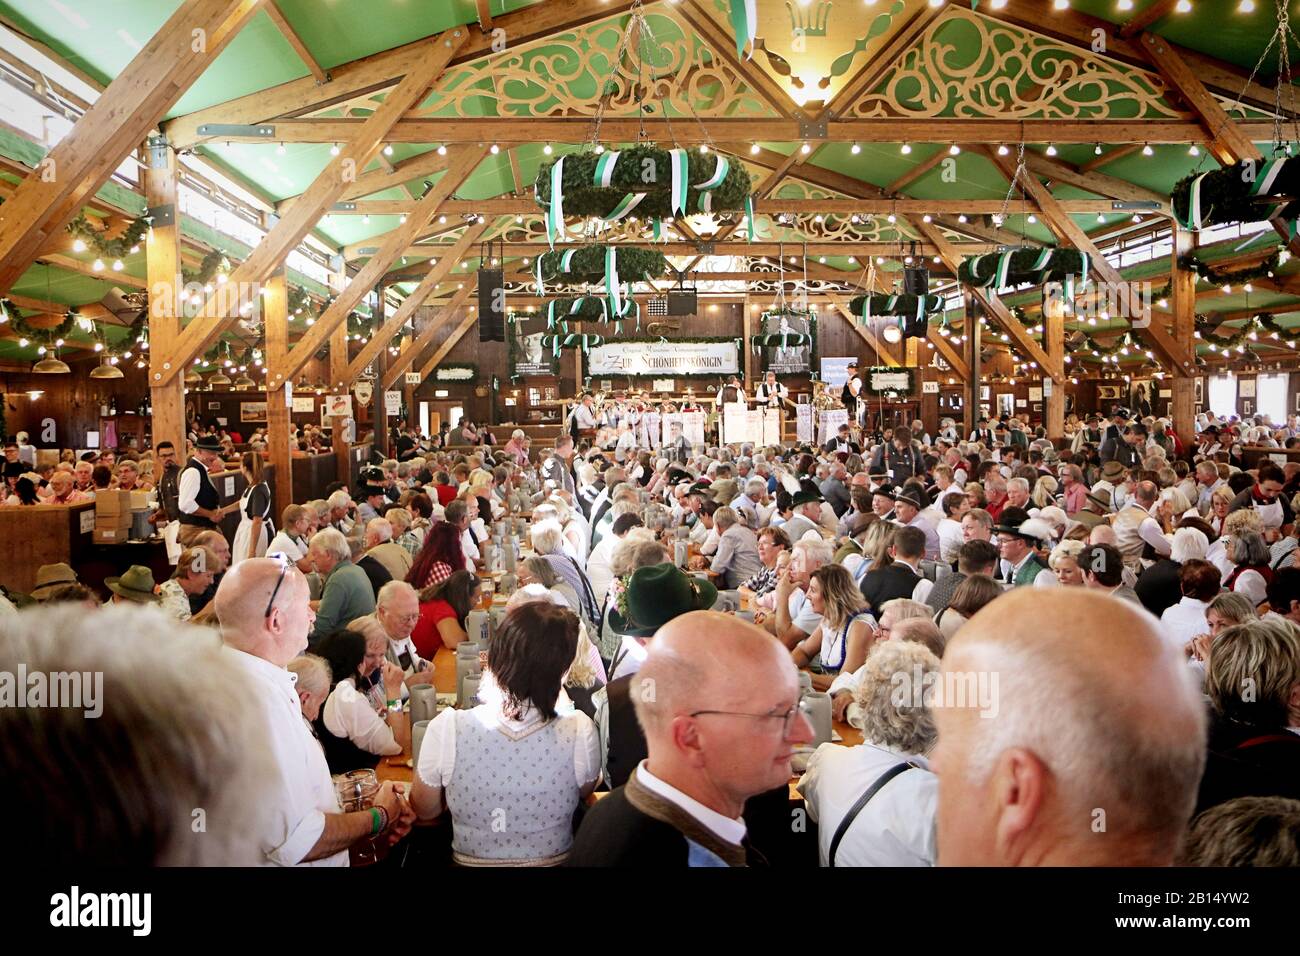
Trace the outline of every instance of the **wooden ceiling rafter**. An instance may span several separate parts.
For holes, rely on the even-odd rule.
[[[266,0],[265,9],[271,20],[315,79],[318,84],[323,84],[329,81],[329,74],[320,65],[308,49],[295,29],[288,21],[280,9],[276,0]]]

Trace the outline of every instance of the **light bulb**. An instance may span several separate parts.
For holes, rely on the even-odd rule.
[[[861,149],[860,145],[855,141],[851,146],[851,154],[856,155],[860,153]]]
[[[801,147],[801,154],[807,154],[811,152],[811,148],[810,143],[804,142]]]
[[[753,143],[750,148],[750,152],[752,155],[756,155],[759,153],[760,149],[757,143]]]
[[[286,147],[282,141],[278,146],[276,151],[277,155],[282,156],[286,154]]]
[[[339,144],[335,143],[330,146],[330,155],[336,157],[340,155],[340,149]]]
[[[124,263],[119,259],[115,259],[112,265],[112,270],[118,272],[122,271],[124,268]]]
[[[912,148],[909,143],[904,142],[899,149],[902,154],[911,154]]]
[[[950,145],[948,152],[953,156],[959,155],[961,151],[959,146],[955,143]]]
[[[389,156],[393,155],[394,150],[392,145],[389,144],[384,147],[383,152],[385,156]]]
[[[1188,151],[1189,155],[1194,156],[1200,155],[1200,150],[1196,144],[1191,144]]]
[[[439,156],[444,156],[447,154],[447,149],[445,144],[438,146],[437,152]]]
[[[1057,151],[1054,144],[1048,144],[1045,151],[1047,156],[1053,156],[1057,155]]]
[[[998,155],[1004,156],[1009,154],[1009,148],[1004,144],[1000,144],[997,149]]]
[[[1148,142],[1147,144],[1144,144],[1142,151],[1142,155],[1149,157],[1154,155],[1154,151]]]
[[[87,247],[86,243],[80,238],[75,239],[72,247],[74,252],[81,253],[86,251]]]
[[[92,270],[97,272],[102,271],[105,267],[104,263],[102,259],[96,258],[92,264]]]
[[[490,148],[490,153],[494,155],[498,154],[500,152],[500,148],[498,144],[493,143]]]

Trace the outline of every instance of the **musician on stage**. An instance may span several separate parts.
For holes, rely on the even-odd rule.
[[[856,424],[860,424],[859,413],[859,396],[862,389],[862,382],[858,375],[858,367],[856,362],[850,362],[847,367],[847,378],[841,393],[841,401],[848,414],[849,421]]]
[[[720,414],[723,404],[730,404],[738,402],[744,403],[747,399],[743,385],[739,376],[734,374],[719,388],[716,398],[717,409]]]
[[[775,371],[770,370],[766,372],[764,381],[760,383],[755,392],[755,402],[760,405],[765,405],[770,408],[778,408],[784,403],[789,403],[788,390],[786,386],[777,382]]]
[[[583,436],[590,437],[594,435],[598,427],[597,415],[594,406],[594,397],[589,393],[584,393],[571,414],[570,421],[570,431],[576,441],[578,437]]]

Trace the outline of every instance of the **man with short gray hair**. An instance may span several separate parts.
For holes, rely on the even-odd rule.
[[[356,618],[373,612],[375,608],[375,592],[366,573],[352,562],[352,549],[347,538],[334,528],[325,528],[313,535],[309,542],[308,553],[324,582],[321,599],[312,603],[315,611],[315,624],[309,639],[312,646],[332,632],[345,626]]]
[[[758,551],[755,533],[740,522],[736,511],[729,507],[718,508],[712,517],[719,536],[718,546],[709,568],[722,576],[719,582],[720,589],[731,590],[738,588],[740,583],[759,573],[764,567]]]
[[[1155,619],[1140,609],[1080,588],[1014,589],[977,614],[951,639],[942,662],[942,699],[934,708],[939,735],[933,764],[939,775],[938,846],[941,866],[1170,866],[1194,806],[1206,758],[1206,718],[1201,699],[1182,656],[1161,637]]]
[[[393,540],[393,525],[385,518],[374,518],[367,523],[364,542],[366,551],[366,556],[375,560],[387,571],[393,581],[401,581],[405,579],[412,565],[412,556],[407,549]]]

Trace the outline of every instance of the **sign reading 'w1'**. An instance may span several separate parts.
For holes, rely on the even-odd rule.
[[[644,342],[616,342],[592,348],[589,358],[591,376],[612,375],[670,377],[700,375],[727,375],[739,372],[739,356],[735,339],[721,339],[715,341],[693,342],[668,341]]]

